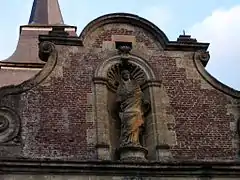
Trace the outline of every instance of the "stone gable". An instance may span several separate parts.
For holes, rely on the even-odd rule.
[[[79,37],[67,35],[63,32],[64,28],[57,31],[52,31],[50,35],[43,35],[39,37],[40,43],[39,50],[41,59],[47,62],[42,70],[34,77],[16,86],[7,86],[0,89],[0,106],[9,108],[9,113],[14,112],[19,118],[19,126],[13,138],[11,133],[8,140],[1,141],[1,130],[0,128],[1,157],[32,159],[68,160],[85,161],[119,161],[119,134],[121,129],[119,120],[113,113],[114,104],[117,90],[110,86],[108,74],[111,68],[119,64],[121,57],[117,48],[119,42],[132,47],[128,55],[129,62],[138,68],[145,77],[145,81],[141,86],[144,95],[150,102],[151,110],[145,117],[145,129],[142,139],[144,146],[148,150],[147,161],[161,162],[188,161],[234,161],[238,154],[238,143],[237,126],[240,115],[239,104],[240,94],[217,81],[207,73],[204,67],[209,59],[208,44],[195,41],[188,36],[179,38],[178,41],[169,41],[163,32],[151,23],[135,15],[123,14],[111,14],[99,18],[90,23],[83,31]],[[12,116],[4,116],[8,121]],[[8,132],[7,128],[3,129],[2,133]]]

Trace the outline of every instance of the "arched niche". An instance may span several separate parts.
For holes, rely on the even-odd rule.
[[[97,146],[98,159],[105,160],[118,160],[117,151],[119,144],[120,122],[114,110],[114,105],[116,96],[116,92],[117,84],[113,81],[119,78],[119,64],[121,64],[121,56],[115,56],[106,60],[101,64],[97,68],[94,75],[94,114],[95,120],[97,124]],[[140,83],[144,96],[150,103],[151,109],[149,113],[144,117],[145,123],[145,129],[143,134],[142,141],[143,145],[148,149],[148,159],[152,160],[156,160],[156,148],[158,145],[158,138],[157,132],[159,131],[155,125],[157,124],[156,109],[158,103],[155,101],[156,89],[160,89],[161,84],[160,80],[156,79],[155,75],[147,61],[133,55],[129,55],[128,58],[129,58],[128,62],[133,66],[131,74],[134,78],[137,78]]]

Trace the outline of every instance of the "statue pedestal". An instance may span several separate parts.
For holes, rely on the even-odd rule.
[[[121,147],[119,148],[120,158],[121,161],[147,161],[146,156],[148,152],[149,151],[145,148],[140,146],[135,147],[133,146],[124,146],[126,147]]]

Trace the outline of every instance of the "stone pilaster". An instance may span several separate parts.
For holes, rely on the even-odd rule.
[[[95,99],[94,112],[94,116],[96,121],[97,133],[97,141],[96,146],[98,155],[98,159],[103,160],[110,160],[111,158],[110,136],[109,121],[109,115],[107,109],[107,101],[108,91],[106,85],[99,79],[100,80],[95,79],[94,84],[94,95]]]
[[[172,130],[168,128],[169,123],[170,124],[174,124],[174,117],[172,116],[167,115],[166,110],[169,104],[167,96],[165,92],[164,91],[164,87],[160,87],[160,85],[158,85],[154,83],[155,84],[153,84],[149,86],[149,90],[151,102],[152,111],[148,118],[148,130],[149,134],[147,136],[147,141],[148,143],[150,138],[152,141],[148,146],[150,149],[155,151],[156,156],[155,160],[156,159],[159,161],[163,161],[167,160],[172,157],[169,147],[174,144],[176,143],[176,138],[175,131]]]

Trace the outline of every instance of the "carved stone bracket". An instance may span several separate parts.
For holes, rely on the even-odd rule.
[[[128,57],[130,52],[132,48],[130,45],[124,43],[119,45],[118,44],[117,48],[121,57],[121,63],[123,67],[127,68],[129,66],[128,59],[129,61],[129,57]]]
[[[48,59],[50,55],[54,50],[55,48],[54,44],[48,41],[44,41],[40,43],[39,46],[39,57],[42,61],[46,62]]]
[[[4,143],[9,141],[16,137],[18,135],[20,127],[20,120],[17,114],[12,110],[8,108],[4,107],[0,107],[0,143]]]
[[[39,44],[39,57],[43,58],[43,60],[47,61],[47,62],[41,71],[35,75],[35,76],[28,80],[20,84],[15,86],[16,85],[5,86],[1,88],[0,89],[0,100],[4,97],[8,95],[15,94],[19,94],[29,90],[41,83],[53,70],[54,69],[57,62],[58,52],[57,52],[54,44],[50,42],[46,41],[44,41]]]
[[[204,79],[215,88],[231,96],[236,98],[240,98],[240,91],[234,90],[236,89],[231,88],[226,85],[222,83],[216,79],[210,74],[208,73],[204,67],[208,61],[210,57],[209,52],[205,51],[198,51],[193,54],[193,58],[194,64],[196,68],[199,73],[203,78]]]
[[[130,50],[131,52],[131,47],[127,45],[122,45],[118,47],[119,53],[122,54],[126,55],[129,54]]]
[[[198,51],[196,55],[196,58],[200,60],[205,68],[205,66],[206,66],[210,58],[210,56],[209,51]]]

